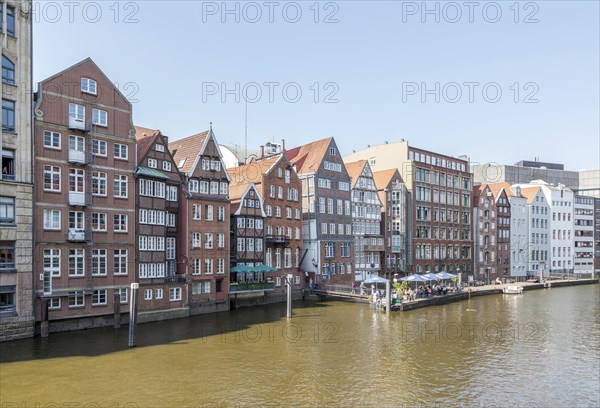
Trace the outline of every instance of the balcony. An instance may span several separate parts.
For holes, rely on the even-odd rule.
[[[86,205],[85,201],[85,193],[81,192],[69,192],[68,198],[68,202],[70,206],[84,206]]]
[[[229,293],[242,293],[257,292],[270,291],[274,290],[274,282],[267,282],[245,283],[234,283],[230,283]]]
[[[86,123],[85,118],[80,117],[76,115],[69,115],[68,120],[68,128],[73,130],[77,130],[86,131]]]
[[[84,242],[86,239],[86,234],[84,229],[70,228],[67,232],[67,241],[72,242]]]
[[[271,243],[276,243],[283,244],[290,243],[291,240],[292,239],[286,236],[279,236],[267,235],[265,239],[266,239],[266,242]]]
[[[81,164],[85,165],[86,163],[86,152],[84,151],[74,150],[70,149],[68,153],[68,162],[70,163]]]

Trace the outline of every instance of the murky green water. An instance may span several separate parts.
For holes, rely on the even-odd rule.
[[[368,407],[436,406],[539,407],[600,407],[600,285],[528,291],[520,296],[494,295],[443,306],[387,315],[360,304],[337,302],[296,304],[292,321],[286,321],[284,304],[207,316],[139,325],[137,349],[127,349],[127,328],[52,334],[48,340],[38,338],[0,344],[0,397],[3,407],[64,407],[69,406],[146,407],[288,407],[345,406]]]

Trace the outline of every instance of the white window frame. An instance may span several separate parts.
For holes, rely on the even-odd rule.
[[[128,160],[128,146],[125,144],[115,143],[114,146],[113,150],[114,154],[114,158],[120,160]]]
[[[92,109],[92,124],[104,127],[108,127],[108,112],[104,110],[96,109]]]
[[[44,130],[43,137],[43,144],[44,148],[59,150],[61,149],[61,133],[52,131]],[[50,138],[50,144],[46,144],[46,137],[49,136]]]

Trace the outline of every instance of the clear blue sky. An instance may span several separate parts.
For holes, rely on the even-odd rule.
[[[362,1],[320,2],[317,23],[314,2],[298,2],[302,16],[292,2],[256,3],[228,2],[226,7],[239,13],[225,14],[221,2],[177,1],[83,2],[70,13],[62,1],[60,15],[44,1],[36,4],[34,22],[34,80],[39,81],[89,56],[134,100],[134,123],[160,129],[174,140],[207,129],[211,121],[220,143],[244,145],[244,101],[235,102],[236,94],[221,94],[225,87],[232,90],[250,83],[259,83],[262,97],[248,106],[249,147],[255,147],[269,140],[285,138],[288,147],[328,136],[335,137],[343,154],[368,145],[405,138],[416,146],[451,155],[467,154],[474,162],[512,163],[537,156],[543,161],[563,162],[569,170],[600,168],[599,85],[599,1],[544,1],[519,3],[518,17],[513,1],[499,2],[501,14],[488,2],[481,2],[473,9],[432,2],[426,6],[432,10],[438,7],[439,24],[435,14],[423,14],[422,2]],[[256,99],[256,86],[248,86],[249,98]],[[298,87],[303,92],[299,100],[293,103]],[[440,92],[428,94],[423,89],[434,90],[437,82]],[[335,103],[323,103],[331,93]],[[493,104],[498,88],[503,95]],[[314,82],[319,84],[320,92],[316,96]],[[275,90],[270,102],[269,89]],[[257,22],[257,6],[261,14]],[[515,82],[521,90],[516,94]]]

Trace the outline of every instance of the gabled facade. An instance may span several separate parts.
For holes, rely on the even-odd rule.
[[[384,235],[385,248],[381,262],[383,275],[387,278],[392,278],[396,274],[404,274],[406,271],[406,241],[407,212],[406,209],[407,191],[399,172],[396,168],[372,173],[382,205],[381,231]]]
[[[180,252],[177,238],[180,192],[182,182],[180,174],[168,148],[168,138],[158,130],[136,127],[137,155],[137,165],[135,173],[136,185],[136,233],[137,237],[136,280],[140,285],[138,293],[138,308],[141,314],[185,308],[187,300],[185,279],[177,273],[176,254]]]
[[[333,138],[327,138],[289,150],[284,153],[294,167],[302,183],[303,232],[303,245],[305,252],[301,265],[302,269],[308,273],[307,277],[317,283],[351,283],[354,279],[354,238],[352,234],[352,225],[350,180],[341,155]]]
[[[264,211],[263,200],[255,184],[252,182],[246,185],[240,184],[231,187],[230,191],[231,197],[231,267],[244,266],[251,268],[264,264],[264,227],[266,216]],[[258,272],[242,272],[230,272],[230,295],[262,295],[273,290],[274,284],[272,273]]]
[[[92,60],[88,58],[40,83],[35,98],[35,148],[36,180],[41,181],[35,185],[35,287],[37,320],[47,306],[50,324],[59,319],[112,315],[115,309],[126,308],[129,301],[129,287],[136,277],[135,260],[135,189],[136,147],[131,104]]]
[[[179,273],[187,276],[188,286],[188,304],[190,308],[190,314],[206,313],[228,309],[230,217],[229,185],[230,179],[224,166],[217,142],[211,126],[210,130],[168,143],[176,165],[184,178],[184,187],[181,193],[181,201],[178,240],[181,246],[181,252],[177,256]]]
[[[32,1],[3,0],[0,9],[0,51],[2,58],[2,75],[0,84],[2,104],[1,134],[0,153],[2,161],[0,179],[0,341],[34,336],[34,313],[32,297],[33,281],[33,187],[34,177],[32,107]]]
[[[511,249],[510,244],[511,209],[507,194],[504,188],[497,189],[493,186],[486,184],[475,187],[473,195],[473,221],[476,257],[475,262],[476,280],[490,282],[497,279],[509,279],[511,275],[510,260]]]
[[[559,274],[574,273],[574,207],[575,201],[573,191],[562,184],[554,185],[541,180],[533,180],[527,184],[519,184],[523,192],[527,187],[532,188],[539,188],[540,192],[544,197],[543,201],[548,207],[548,216],[549,258],[544,272]]]
[[[282,277],[293,274],[293,289],[299,291],[305,282],[305,276],[300,267],[301,260],[304,253],[302,249],[302,186],[298,176],[285,155],[279,154],[273,156],[261,156],[246,165],[227,169],[232,179],[232,186],[255,184],[264,201],[265,218],[265,264],[277,269],[273,274],[275,285],[273,293],[277,295],[285,292],[285,283]]]
[[[352,227],[354,238],[355,267],[354,276],[354,281],[363,281],[372,277],[379,276],[382,270],[381,260],[384,252],[384,237],[381,230],[382,203],[379,197],[372,172],[366,160],[362,160],[345,164],[351,180],[351,209],[353,222]]]
[[[527,242],[528,257],[527,276],[539,276],[543,273],[547,274],[549,269],[550,251],[550,217],[551,215],[550,206],[545,197],[540,186],[528,186],[514,185],[513,190],[518,188],[527,201],[527,206],[528,244]]]

